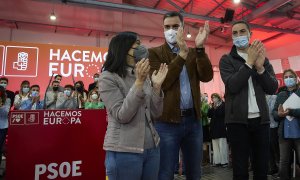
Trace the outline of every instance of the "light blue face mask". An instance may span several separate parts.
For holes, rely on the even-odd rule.
[[[70,90],[66,90],[65,89],[64,94],[69,97],[71,95],[71,91]]]
[[[284,82],[287,87],[292,87],[296,85],[296,78],[292,78],[288,77],[289,78],[285,78],[284,81]]]
[[[28,93],[30,89],[27,87],[23,87],[22,89],[23,93]]]
[[[31,93],[31,97],[37,97],[39,94],[39,92],[37,91],[32,91]]]
[[[238,48],[242,48],[242,49],[247,47],[249,44],[249,40],[248,36],[240,36],[236,37],[233,37],[233,44]]]

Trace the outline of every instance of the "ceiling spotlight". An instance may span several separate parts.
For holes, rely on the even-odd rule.
[[[191,38],[192,36],[189,31],[189,26],[188,28],[188,32],[186,36],[188,37],[186,38]]]
[[[187,38],[191,38],[192,36],[188,31]]]
[[[50,16],[50,20],[55,21],[57,18],[55,14],[54,13],[53,11]]]
[[[240,0],[234,0],[232,1],[236,4],[240,3]]]

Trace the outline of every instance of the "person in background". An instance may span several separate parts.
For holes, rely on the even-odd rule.
[[[22,102],[23,101],[27,100],[29,96],[30,86],[30,82],[27,80],[25,80],[21,82],[19,93],[15,95],[14,104],[14,109],[17,110],[19,109]]]
[[[285,87],[286,85],[286,90],[282,90],[277,96],[273,111],[273,115],[275,120],[279,122],[278,137],[279,135],[280,161],[279,172],[280,180],[290,180],[291,176],[290,169],[291,171],[290,161],[292,158],[291,156],[293,155],[292,150],[295,150],[296,156],[300,158],[300,123],[299,125],[300,117],[300,108],[289,108],[283,109],[283,105],[288,98],[294,93],[300,98],[300,89],[297,83],[297,75],[292,69],[288,69],[283,72],[283,76]]]
[[[8,78],[4,77],[1,77],[0,80],[0,86],[4,87],[5,91],[6,89],[7,98],[9,98],[11,103],[10,107],[11,106],[12,108],[14,100],[15,96],[15,93],[14,92],[7,89],[8,81],[9,83]]]
[[[1,165],[3,151],[3,147],[5,142],[6,137],[8,128],[8,115],[11,105],[11,100],[8,98],[7,97],[5,88],[2,86],[0,86],[0,163]]]
[[[278,129],[278,122],[274,120],[273,113],[274,106],[276,101],[277,95],[266,95],[266,98],[269,110],[270,122],[270,151],[269,168],[269,172],[268,174],[272,175],[278,173],[279,168],[278,167],[280,154],[279,154]]]
[[[211,143],[210,130],[210,123],[209,119],[207,115],[208,115],[209,108],[208,99],[208,95],[209,94],[205,93],[201,96],[201,118],[203,133],[203,165],[209,164],[210,162],[210,153],[209,155],[210,149],[208,148],[210,148],[209,144]]]
[[[230,53],[223,55],[219,63],[221,77],[225,85],[225,122],[227,126],[227,137],[230,143],[233,169],[233,180],[244,180],[249,179],[249,173],[248,169],[250,152],[253,154],[252,163],[254,179],[267,180],[269,152],[269,124],[270,120],[265,95],[275,93],[278,85],[273,68],[266,56],[265,48],[261,41],[255,39],[250,45],[250,39],[252,34],[249,23],[243,21],[237,21],[233,23],[231,32],[232,34],[233,45]]]
[[[208,94],[207,93],[203,93],[204,100],[205,100],[208,105]],[[201,97],[202,99],[202,96]]]
[[[56,109],[77,109],[78,107],[77,101],[77,97],[75,97],[74,88],[72,85],[65,85],[63,94],[62,92],[59,92],[58,94],[58,98],[56,102]]]
[[[96,88],[97,86],[98,88],[99,75],[100,77],[99,73],[95,73],[93,76],[94,80],[94,82],[90,84],[89,83],[88,92],[92,92],[90,91]]]
[[[161,115],[163,108],[163,93],[161,90],[161,86],[166,76],[168,69],[166,64],[161,64],[159,69],[151,74],[149,74],[150,68],[148,57],[148,50],[141,43],[138,35],[133,32],[122,32],[113,37],[109,45],[108,54],[101,73],[99,83],[100,96],[106,106],[107,114],[108,124],[103,147],[106,152],[105,167],[106,165],[106,174],[110,180],[157,180],[158,176],[160,153],[159,144],[160,138],[153,125],[153,121]]]
[[[99,91],[96,89],[92,90],[91,90],[88,96],[88,99],[86,103],[85,101],[85,109],[103,109],[105,108],[104,104],[101,100],[99,95]]]
[[[81,81],[77,81],[75,84],[75,89],[74,94],[73,96],[77,99],[78,107],[79,109],[83,109],[84,107],[84,105],[87,99],[87,94],[84,87],[84,83]]]
[[[182,150],[187,179],[197,180],[201,178],[202,152],[203,146],[201,118],[201,97],[199,85],[200,81],[205,82],[212,80],[213,76],[212,66],[208,57],[205,51],[204,45],[209,34],[209,26],[208,21],[200,28],[195,40],[195,48],[188,47],[184,37],[184,23],[183,16],[177,12],[169,12],[164,15],[162,23],[166,42],[163,45],[149,49],[149,57],[151,69],[150,73],[160,68],[161,63],[167,63],[169,70],[166,79],[162,85],[162,89],[165,94],[163,114],[156,122],[155,126],[161,138],[160,148],[161,152],[160,171],[158,180],[174,180],[174,168],[179,155],[179,149]]]
[[[59,83],[59,87],[57,91],[59,92],[63,92],[64,91],[64,87],[60,85],[62,80],[62,75],[58,74],[54,76],[54,81],[60,82]]]
[[[226,136],[225,115],[225,105],[223,101],[222,100],[220,95],[216,93],[211,94],[212,103],[212,107],[209,109],[208,113],[208,117],[211,118],[210,125],[210,132],[212,141],[213,151],[213,159],[214,165],[219,165],[223,167],[227,167],[228,165],[228,148]]]
[[[28,99],[21,102],[19,110],[34,110],[43,109],[43,104],[45,103],[41,100],[40,99],[40,89],[39,85],[32,85],[30,89],[29,95]]]
[[[46,96],[46,109],[56,109],[56,103],[58,98],[59,88],[59,81],[54,80],[52,83],[52,86],[51,90],[47,91]]]

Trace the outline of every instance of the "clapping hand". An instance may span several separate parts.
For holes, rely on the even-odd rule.
[[[201,27],[200,26],[199,31],[195,39],[195,44],[197,48],[202,48],[207,39],[210,32],[209,25],[209,21],[205,21],[204,27]]]
[[[263,66],[265,61],[266,54],[265,49],[263,44],[261,43],[260,45],[261,47],[258,53],[258,55],[257,59],[255,63],[255,68],[256,66],[257,71],[261,72],[264,68]]]
[[[153,73],[151,78],[153,85],[154,91],[158,93],[160,92],[162,83],[163,83],[166,77],[168,70],[168,65],[165,64],[167,63],[163,63],[162,65],[161,63],[159,70],[157,71],[156,69]]]
[[[248,55],[247,65],[248,64],[252,66],[254,65],[258,71],[260,71],[262,70],[265,59],[265,50],[264,46],[262,42],[258,40],[254,40],[252,44],[249,47],[247,51]]]
[[[177,44],[180,49],[179,55],[184,59],[186,59],[189,51],[186,41],[184,40],[183,29],[182,27],[179,27],[176,38]]]
[[[149,59],[147,59],[143,58],[142,60],[136,63],[136,79],[135,84],[138,88],[142,88],[145,81],[148,75],[150,70]]]

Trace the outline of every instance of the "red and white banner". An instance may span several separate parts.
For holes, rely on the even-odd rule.
[[[100,180],[105,180],[105,169],[104,165],[105,153],[102,148],[106,127],[106,114],[105,110],[42,110],[38,111],[14,111],[10,112],[10,117],[9,122],[10,126],[9,130],[7,156],[7,180],[35,180],[58,179],[91,180],[95,179]]]
[[[73,80],[72,76],[74,76],[75,81],[82,80],[87,87],[88,84],[93,82],[93,74],[100,72],[107,55],[107,48],[103,48],[82,46],[72,46],[48,44],[25,43],[13,42],[4,42],[0,41],[0,76],[6,76],[9,80],[8,90],[16,91],[20,89],[20,83],[24,80],[30,80],[31,85],[36,84],[40,85],[42,96],[45,90],[50,78],[54,74],[60,74],[63,76],[62,85],[73,84]]]

